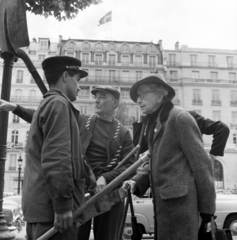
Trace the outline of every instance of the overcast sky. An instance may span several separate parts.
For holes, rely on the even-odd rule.
[[[188,45],[189,47],[204,48],[237,50],[237,0],[103,0],[102,4],[92,6],[79,13],[76,19],[59,22],[55,19],[51,17],[46,19],[42,16],[37,16],[27,13],[28,27],[30,42],[34,36],[35,38],[46,37],[50,38],[51,42],[58,42],[58,36],[62,35],[64,40],[70,39],[93,39],[106,40],[111,39],[115,40],[136,41],[151,41],[155,43],[162,39],[164,49],[174,49],[175,42],[179,41],[181,45]],[[112,11],[112,22],[98,26],[99,21],[108,11]]]

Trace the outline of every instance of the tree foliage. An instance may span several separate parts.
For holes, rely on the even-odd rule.
[[[54,16],[57,20],[61,21],[63,18],[63,20],[75,18],[75,16],[80,12],[78,11],[83,10],[93,4],[95,5],[100,3],[103,1],[101,0],[26,0],[26,9],[31,12],[37,15],[42,15],[46,17],[50,16]]]

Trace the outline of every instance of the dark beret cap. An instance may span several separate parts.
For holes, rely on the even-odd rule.
[[[65,69],[65,70],[69,69],[70,70],[74,70],[80,72],[81,78],[85,77],[89,74],[88,73],[80,69],[81,65],[81,61],[78,59],[72,57],[66,56],[54,56],[52,57],[47,58],[42,62],[42,66],[45,73],[47,73],[52,72],[56,70],[60,70]]]
[[[91,92],[94,96],[98,91],[105,92],[112,94],[115,98],[120,99],[120,93],[117,89],[117,88],[110,86],[96,86]]]

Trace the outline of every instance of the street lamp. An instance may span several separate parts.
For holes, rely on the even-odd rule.
[[[18,168],[19,172],[18,177],[18,196],[20,193],[20,186],[21,178],[20,180],[21,176],[22,162],[23,161],[21,157],[21,155],[18,160]]]

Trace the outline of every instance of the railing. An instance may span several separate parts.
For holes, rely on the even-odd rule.
[[[193,105],[202,105],[203,103],[203,101],[199,99],[193,99],[192,101]]]
[[[91,97],[89,94],[87,95],[78,95],[78,99],[90,99]]]
[[[40,103],[38,102],[42,101],[43,98],[42,97],[38,97],[22,96],[12,96],[11,98],[11,102],[25,102],[36,103]]]
[[[233,69],[237,68],[237,64],[223,63],[218,63],[202,62],[190,62],[192,61],[186,62],[181,62],[173,61],[175,62],[169,61],[167,62],[167,66],[176,66],[189,67],[193,67],[210,68],[222,68]]]
[[[237,107],[237,101],[230,101],[230,106],[234,106]]]
[[[220,100],[212,100],[211,102],[212,106],[221,106],[222,105],[222,101]]]

